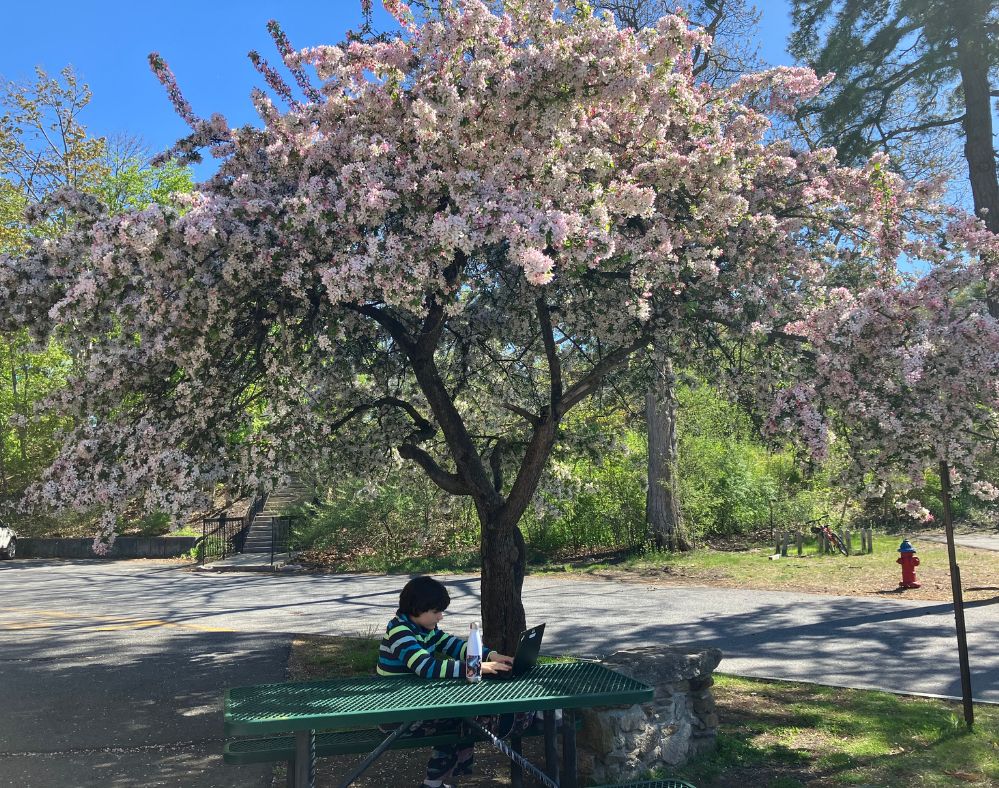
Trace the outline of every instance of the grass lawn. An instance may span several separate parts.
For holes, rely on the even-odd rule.
[[[972,733],[965,728],[960,704],[940,700],[906,697],[880,692],[834,688],[798,683],[753,680],[721,675],[716,676],[715,693],[721,725],[717,752],[691,763],[678,774],[701,788],[741,787],[784,788],[831,786],[876,786],[880,788],[912,788],[916,786],[999,786],[999,706],[979,705],[975,707],[976,723]]]
[[[901,535],[874,534],[874,553],[859,555],[859,534],[852,541],[857,554],[845,557],[838,553],[820,556],[815,538],[805,540],[800,558],[792,541],[787,557],[769,560],[775,549],[771,544],[747,543],[745,538],[733,539],[730,544],[703,546],[689,553],[677,554],[651,551],[637,554],[612,553],[601,556],[529,564],[529,573],[557,575],[563,573],[663,585],[692,585],[796,591],[842,595],[863,595],[931,601],[950,601],[951,587],[946,545],[917,533],[909,537],[921,562],[916,572],[921,589],[898,589],[902,570],[896,562]],[[478,571],[478,555],[473,552],[390,558],[373,553],[352,555],[348,561],[331,550],[303,552],[302,562],[314,569],[329,571],[368,571],[409,574],[446,574]],[[957,546],[965,600],[999,600],[999,552]]]
[[[921,563],[915,573],[922,587],[918,589],[898,590],[902,572],[896,561],[901,537],[875,534],[874,552],[866,555],[819,555],[815,540],[806,540],[803,556],[798,557],[792,542],[787,558],[768,560],[774,549],[771,545],[743,546],[733,550],[700,548],[688,554],[646,553],[613,563],[594,561],[543,567],[533,572],[567,571],[598,577],[612,577],[650,583],[702,585],[827,593],[842,595],[869,595],[920,600],[950,600],[951,590],[946,544],[911,537]],[[999,597],[999,553],[957,546],[965,600],[984,600]],[[853,543],[859,548],[859,538]]]
[[[940,700],[904,697],[881,692],[824,687],[799,683],[753,680],[716,674],[715,694],[721,722],[717,750],[672,773],[702,788],[823,788],[827,786],[865,786],[869,788],[912,788],[919,786],[999,786],[999,706],[976,705],[976,726],[971,733],[965,729],[960,704]],[[377,656],[377,639],[300,636],[294,640],[289,665],[289,677],[295,681],[372,672]],[[499,755],[494,769],[487,760],[494,755],[483,747],[479,758],[486,773],[470,786],[505,784],[505,767]],[[419,778],[420,758],[399,761],[415,768],[414,775]]]

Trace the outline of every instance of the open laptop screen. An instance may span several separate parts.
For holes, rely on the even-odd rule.
[[[509,673],[515,678],[523,675],[536,665],[546,624],[542,623],[523,632],[520,637],[514,659],[513,668]]]

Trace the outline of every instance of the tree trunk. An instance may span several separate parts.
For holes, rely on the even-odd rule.
[[[984,221],[990,232],[999,233],[999,179],[996,171],[989,78],[989,51],[984,13],[979,17],[971,12],[967,15],[977,17],[963,20],[963,28],[958,35],[957,54],[965,105],[964,129],[965,135],[964,152],[968,167],[976,216]],[[999,294],[993,286],[987,294],[989,313],[999,319]]]
[[[18,376],[13,348],[11,348],[10,367],[12,391],[12,409],[14,413],[20,416],[24,416],[23,410],[18,402]],[[27,463],[27,439],[26,428],[20,419],[15,431],[18,437],[21,459],[23,463]]]
[[[5,438],[4,431],[0,431],[0,496],[6,498],[9,494],[5,453]]]
[[[518,526],[482,521],[481,555],[482,559],[481,588],[482,630],[488,646],[511,656],[521,632],[526,628],[526,618],[521,596],[526,556],[525,544]]]
[[[676,470],[678,451],[676,428],[677,409],[676,382],[671,359],[657,348],[652,354],[654,381],[646,395],[646,411],[648,438],[648,483],[646,507],[646,522],[649,538],[657,548],[671,551],[686,551],[692,549],[692,545],[684,529],[678,500]]]
[[[521,595],[526,563],[526,544],[518,524],[537,489],[545,465],[554,445],[558,417],[550,410],[545,410],[538,421],[509,494],[499,508],[491,508],[484,497],[476,503],[481,525],[481,603],[483,619],[483,631],[489,638],[489,646],[511,655],[520,635],[527,626]],[[494,483],[498,495],[502,487],[502,481],[497,468]]]

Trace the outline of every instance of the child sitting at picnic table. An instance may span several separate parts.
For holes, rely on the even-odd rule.
[[[443,631],[438,626],[450,602],[450,596],[442,583],[428,576],[420,576],[409,581],[401,591],[397,615],[389,621],[380,646],[377,673],[384,676],[417,675],[424,678],[458,678],[464,675],[464,660],[467,646],[466,641]],[[437,745],[427,765],[423,788],[447,788],[445,780],[472,772],[473,748],[454,745]],[[497,674],[511,670],[513,658],[489,649],[484,645],[481,672],[485,674]],[[424,721],[411,735],[431,735],[457,731],[458,721],[454,720]],[[508,735],[514,723],[511,714],[504,731],[494,730],[497,735]],[[491,727],[496,728],[496,718],[478,718]]]

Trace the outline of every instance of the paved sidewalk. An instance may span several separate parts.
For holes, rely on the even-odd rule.
[[[243,572],[280,571],[290,564],[285,557],[276,557],[272,564],[269,553],[242,553],[206,563],[198,567],[199,571],[216,572]]]
[[[999,552],[999,534],[991,533],[959,533],[955,535],[955,545]],[[946,536],[942,533],[916,534],[912,539],[942,543],[946,543]]]

